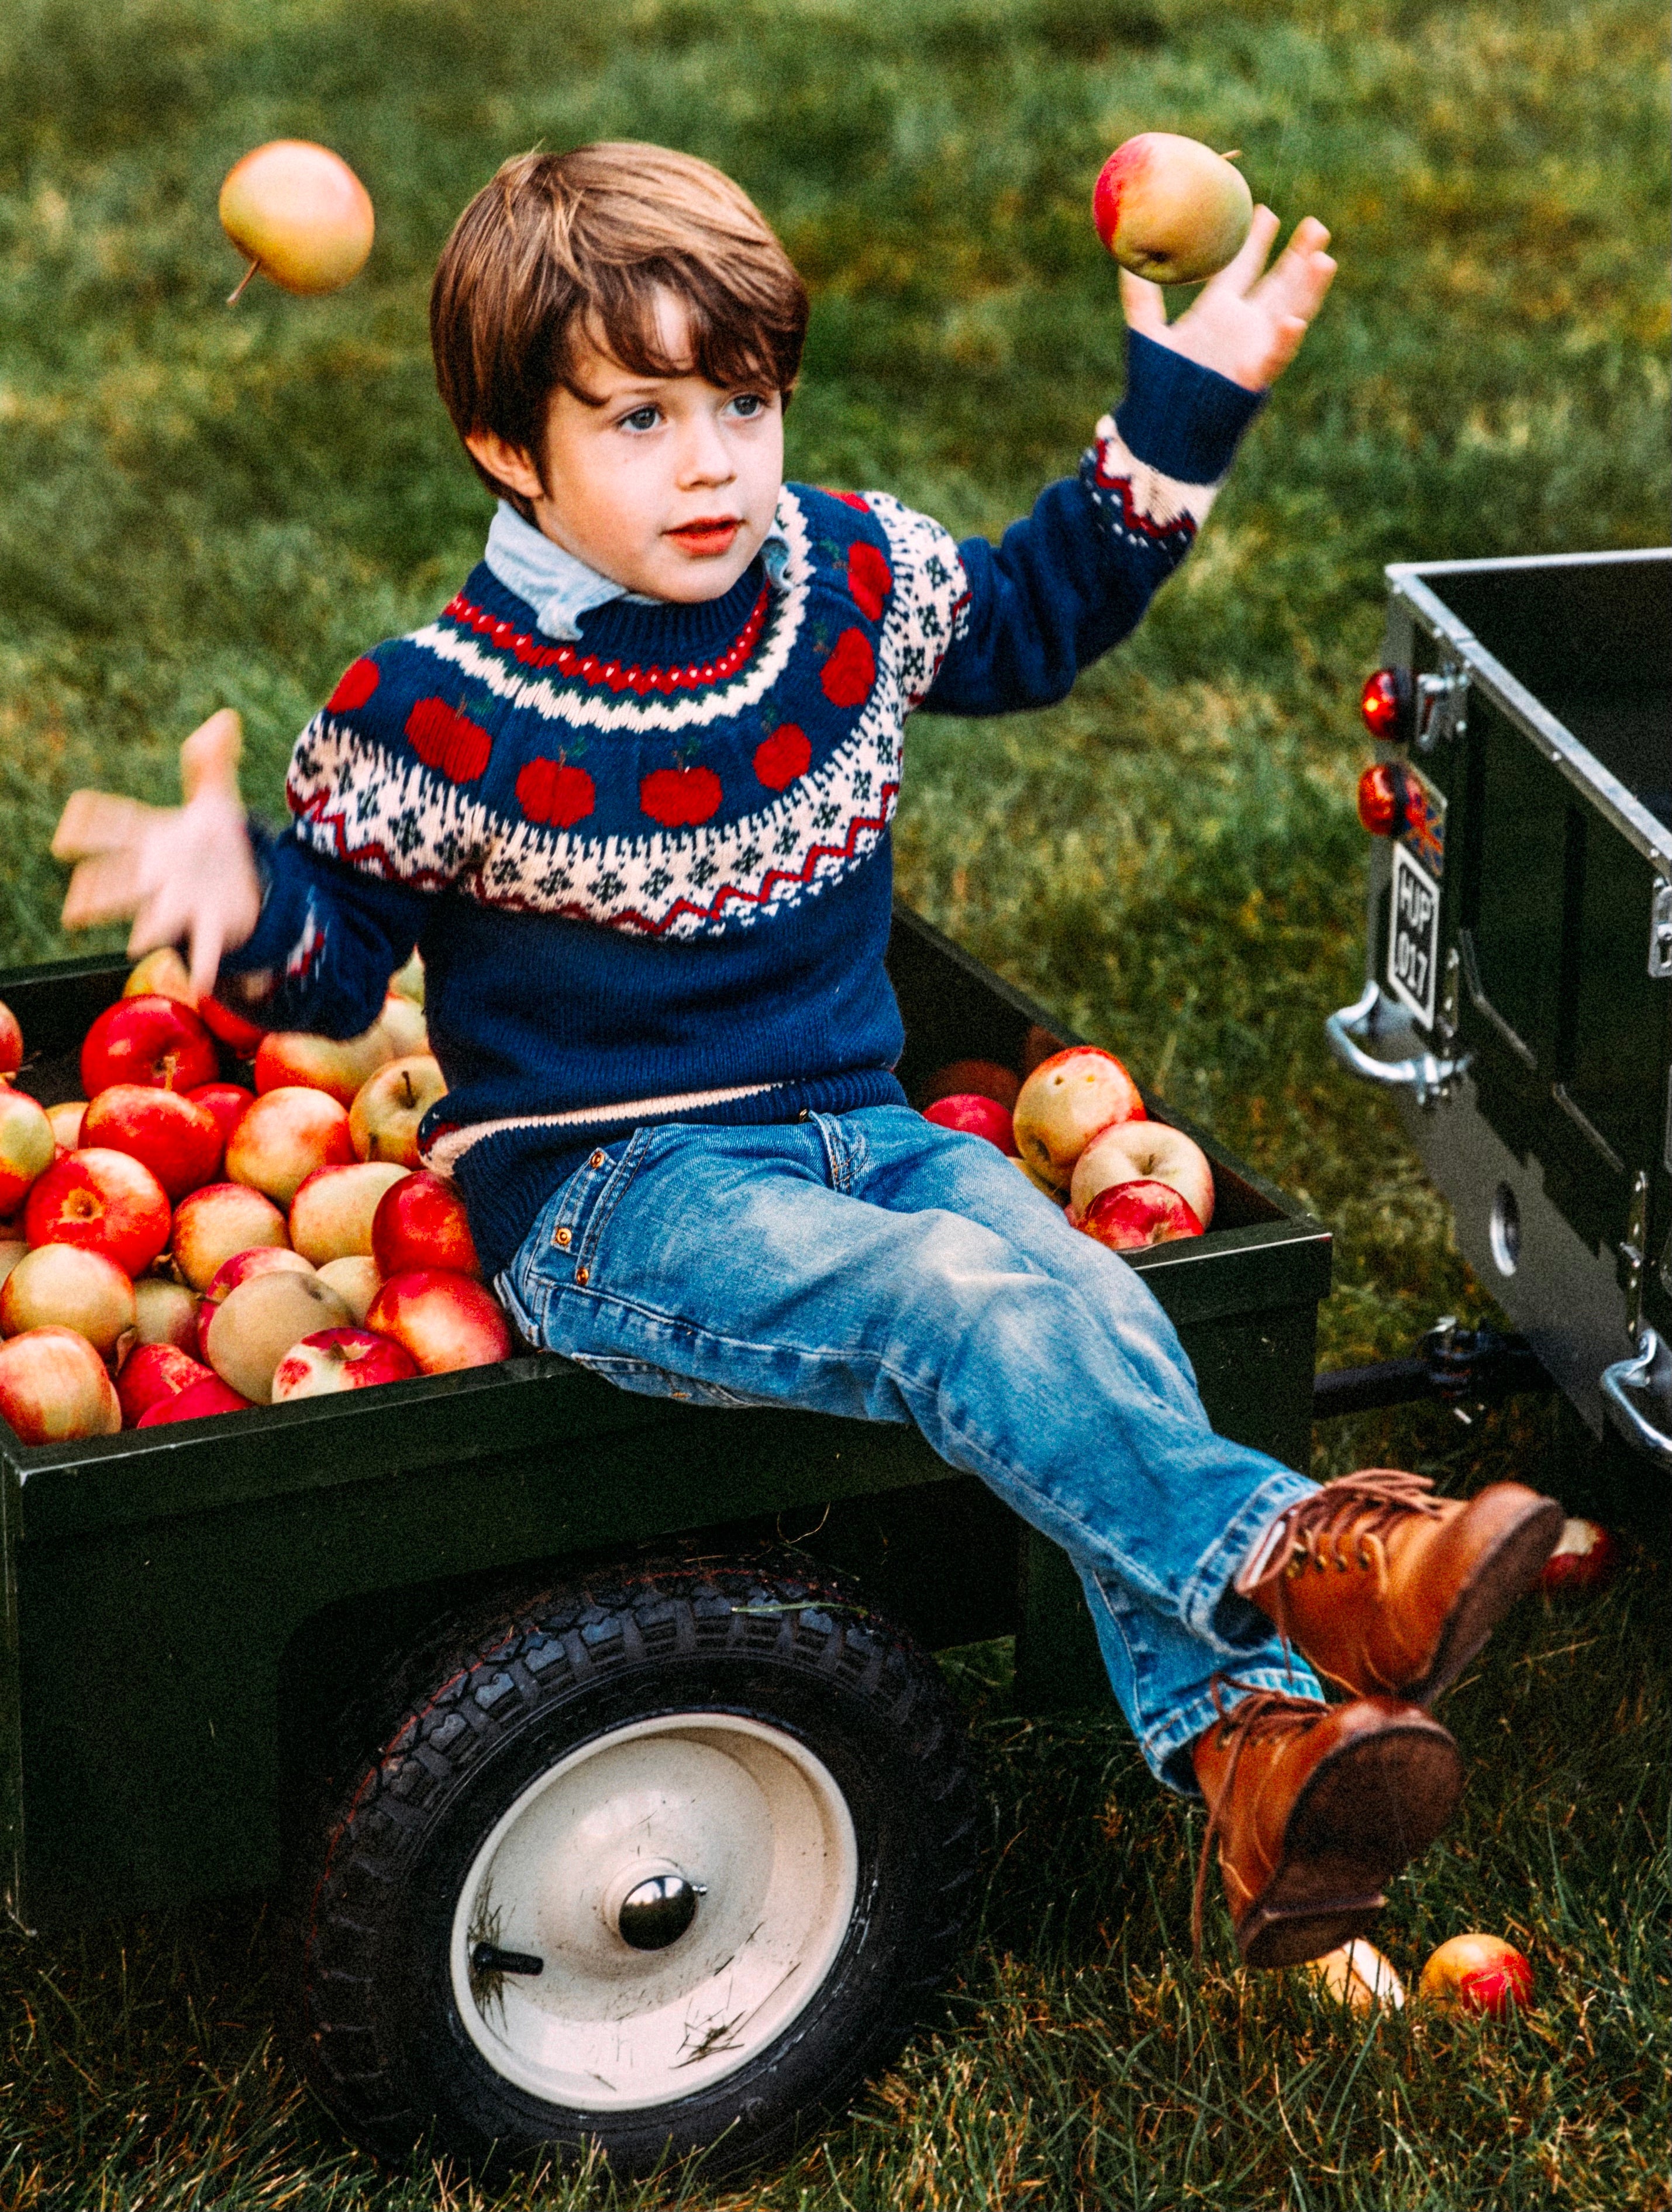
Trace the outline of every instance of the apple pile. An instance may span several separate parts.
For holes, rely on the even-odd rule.
[[[0,1006],[0,1413],[26,1443],[72,1440],[492,1363],[514,1349],[505,1311],[484,1285],[462,1201],[450,1184],[418,1166],[416,1127],[446,1085],[428,1046],[417,960],[397,974],[374,1027],[351,1041],[258,1031],[211,999],[193,1006],[184,963],[172,949],[147,955],[84,1037],[79,1063],[87,1098],[46,1109],[11,1084],[24,1059],[17,1020]],[[249,1083],[223,1080],[217,1042],[248,1061]]]
[[[1097,1047],[1078,1046],[1057,1052],[1039,1062],[1023,1080],[999,1064],[974,1059],[951,1064],[930,1080],[925,1116],[938,1124],[982,1137],[1006,1153],[1037,1188],[1066,1208],[1068,1223],[1113,1250],[1127,1250],[1201,1234],[1213,1217],[1214,1189],[1211,1163],[1192,1139],[1170,1124],[1150,1120],[1136,1085],[1116,1056]]]

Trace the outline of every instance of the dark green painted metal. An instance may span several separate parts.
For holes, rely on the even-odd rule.
[[[551,1356],[530,1354],[488,1370],[63,1447],[24,1448],[0,1431],[16,1651],[7,1668],[0,1777],[21,1784],[24,1850],[15,1909],[38,1918],[175,1900],[267,1882],[276,1871],[280,1805],[314,1723],[333,1717],[369,1672],[475,1578],[514,1577],[525,1588],[626,1552],[793,1542],[850,1570],[933,1647],[1016,1631],[1022,1691],[1041,1707],[1104,1693],[1073,1570],[981,1488],[935,1459],[914,1430],[765,1410],[718,1412],[625,1394]],[[1219,1210],[1207,1237],[1140,1255],[1136,1263],[1179,1328],[1217,1426],[1298,1464],[1308,1449],[1316,1304],[1329,1285],[1328,1234],[1280,1193],[1212,1147]],[[1015,1065],[1070,1039],[1037,1006],[902,910],[890,955],[910,1039],[902,1076],[912,1088],[946,1059],[978,1054]],[[0,977],[39,1060],[25,1079],[40,1097],[76,1096],[75,1051],[89,1021],[121,989],[124,969],[95,960]]]

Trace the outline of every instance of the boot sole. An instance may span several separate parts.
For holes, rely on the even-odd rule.
[[[1239,1953],[1251,1968],[1280,1967],[1311,1960],[1367,1932],[1385,1904],[1383,1884],[1437,1838],[1456,1808],[1462,1788],[1462,1766],[1456,1745],[1440,1726],[1398,1723],[1347,1741],[1316,1767],[1296,1799],[1285,1827],[1283,1855],[1273,1875],[1236,1930]]]
[[[1489,1640],[1491,1634],[1510,1606],[1532,1586],[1560,1538],[1563,1522],[1562,1509],[1554,1500],[1541,1498],[1531,1500],[1504,1528],[1476,1568],[1443,1626],[1427,1676],[1392,1692],[1428,1707],[1449,1689]]]

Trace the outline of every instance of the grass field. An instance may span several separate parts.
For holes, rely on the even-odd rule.
[[[252,799],[274,811],[295,732],[357,649],[431,612],[475,557],[488,512],[433,393],[423,325],[428,274],[453,213],[506,153],[611,134],[667,140],[730,168],[775,219],[816,293],[806,382],[789,420],[792,474],[893,489],[962,531],[997,531],[1073,459],[1121,374],[1116,289],[1085,208],[1103,154],[1133,130],[1165,126],[1240,148],[1261,196],[1333,224],[1342,271],[1322,320],[1249,441],[1201,549],[1141,631],[1052,713],[996,725],[915,726],[897,846],[901,885],[923,910],[1316,1207],[1337,1231],[1337,1291],[1322,1316],[1326,1364],[1402,1351],[1438,1312],[1485,1310],[1390,1116],[1331,1069],[1318,1024],[1357,988],[1364,849],[1351,792],[1365,753],[1353,701],[1377,652],[1383,561],[1659,543],[1667,534],[1667,80],[1664,11],[1641,0],[1520,0],[1495,6],[1364,0],[496,0],[13,2],[0,34],[0,959],[52,955],[61,884],[45,847],[66,792],[86,781],[167,796],[179,737],[219,703],[245,714]],[[1465,1813],[1396,1893],[1384,1946],[1410,1972],[1441,1936],[1471,1924],[1511,1932],[1535,1955],[1540,2001],[1512,2029],[1342,2019],[1291,1976],[1240,1976],[1221,1922],[1201,1972],[1188,1954],[1194,1813],[1154,1792],[1116,1728],[1023,1723],[1007,1707],[1002,1650],[958,1663],[982,1755],[990,1826],[984,1917],[959,1982],[895,2070],[789,2168],[719,2197],[690,2180],[666,2200],[769,2212],[998,2208],[1668,2207],[1669,2045],[1664,1570],[1645,1555],[1609,1596],[1575,1611],[1527,1605],[1447,1707],[1473,1769]],[[0,1940],[0,2209],[584,2207],[615,2202],[598,2175],[483,2191],[423,2160],[393,2178],[347,2149],[271,2053],[264,1920],[247,1901],[44,1942]],[[256,285],[234,313],[220,304],[239,270],[213,217],[219,177],[246,147],[278,134],[323,137],[355,161],[380,210],[371,269],[337,299],[299,304]],[[1432,1413],[1361,1419],[1320,1432],[1320,1465],[1413,1461],[1457,1486],[1557,1460],[1551,1407],[1523,1402],[1466,1432]]]

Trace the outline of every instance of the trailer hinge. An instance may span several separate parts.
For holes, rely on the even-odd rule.
[[[1626,1331],[1628,1341],[1635,1346],[1642,1331],[1645,1285],[1648,1261],[1648,1216],[1650,1179],[1646,1170],[1639,1170],[1634,1178],[1626,1237],[1618,1249],[1626,1266]]]
[[[1414,701],[1414,744],[1418,751],[1432,752],[1438,744],[1461,738],[1466,731],[1468,671],[1458,664],[1447,664],[1439,672],[1420,675],[1416,680]]]
[[[1672,978],[1672,882],[1657,875],[1653,883],[1648,960],[1648,975],[1656,980]]]

